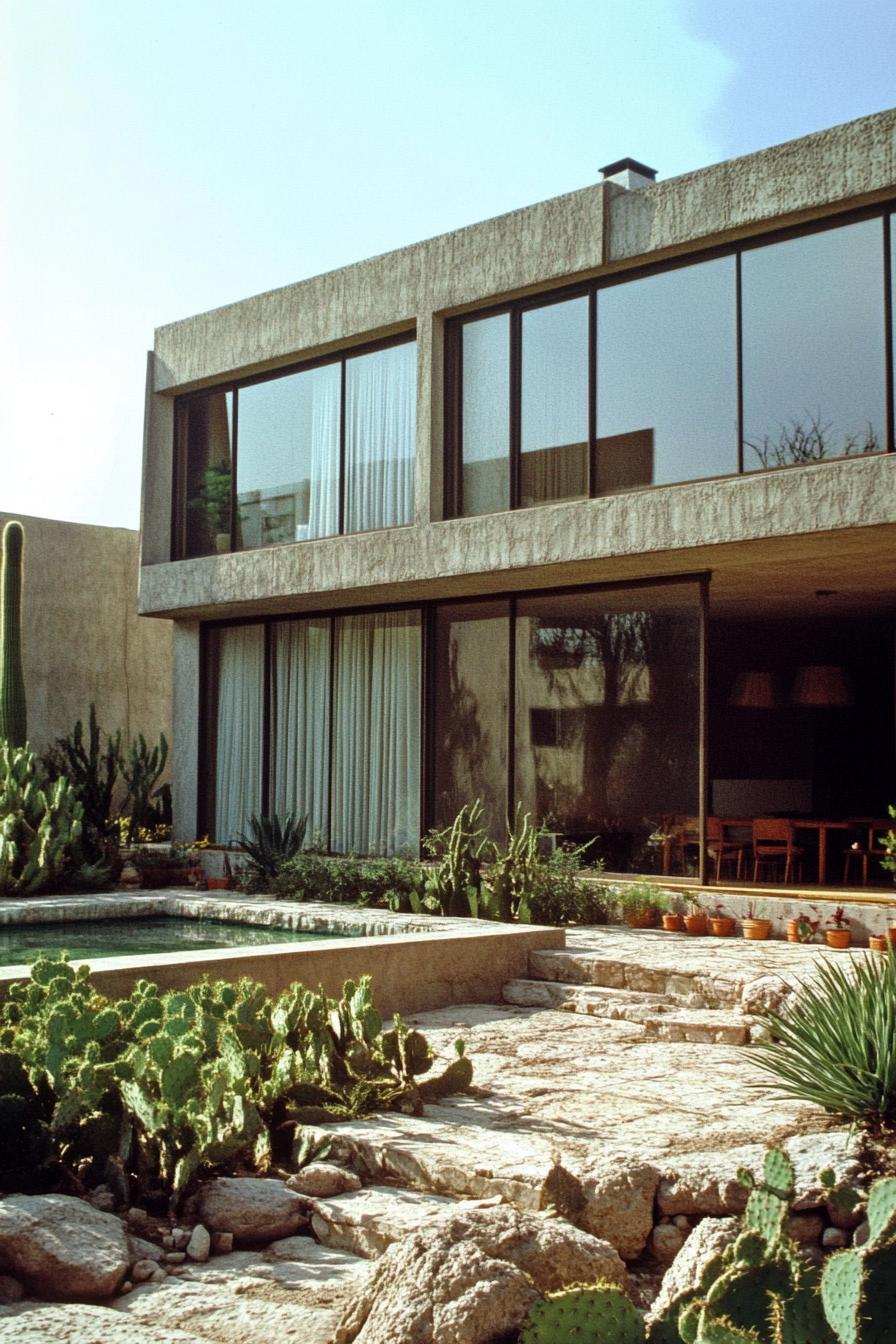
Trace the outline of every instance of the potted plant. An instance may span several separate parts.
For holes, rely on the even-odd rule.
[[[669,902],[669,908],[662,913],[662,925],[664,930],[672,932],[681,932],[684,928],[684,918],[679,906],[677,898],[672,897]]]
[[[630,928],[642,929],[656,926],[663,902],[654,888],[648,883],[640,883],[619,890],[618,903],[623,922]]]
[[[825,929],[825,938],[829,947],[842,949],[849,948],[851,941],[851,932],[848,926],[850,921],[845,915],[843,906],[838,906],[832,915],[827,919],[826,924],[833,926]]]
[[[768,940],[772,923],[771,919],[756,917],[752,901],[748,906],[746,914],[741,921],[743,937],[748,940]]]
[[[230,464],[210,464],[205,470],[198,497],[189,501],[188,508],[203,510],[210,535],[214,541],[215,550],[219,553],[230,551],[231,484],[232,476]]]
[[[788,942],[809,943],[814,942],[821,926],[820,913],[816,907],[810,905],[810,909],[818,917],[814,919],[802,912],[788,922],[787,929],[787,938]]]
[[[709,917],[709,924],[712,935],[719,937],[728,937],[733,936],[736,925],[735,919],[727,913],[721,903],[717,903],[713,912]]]
[[[702,936],[706,934],[708,927],[706,913],[702,910],[696,897],[687,895],[686,899],[690,907],[689,911],[684,916],[685,931],[692,936]]]

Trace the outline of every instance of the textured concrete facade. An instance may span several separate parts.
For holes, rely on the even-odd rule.
[[[895,109],[716,166],[631,191],[605,182],[158,329],[148,372],[139,611],[177,620],[178,814],[196,810],[198,623],[204,619],[319,610],[711,571],[713,609],[735,613],[762,598],[767,616],[798,610],[821,588],[836,590],[826,611],[892,607],[896,596],[896,455],[847,459],[760,473],[646,488],[622,494],[467,518],[443,518],[443,347],[445,318],[501,301],[690,254],[890,200],[896,195],[896,115]],[[283,367],[379,338],[415,331],[418,378],[414,517],[409,526],[171,562],[173,406],[176,394]]]
[[[26,529],[23,604],[24,652],[29,741],[39,751],[70,731],[78,718],[86,722],[91,702],[95,703],[101,728],[113,732],[120,727],[124,740],[141,732],[152,742],[163,731],[170,740],[172,721],[172,623],[142,621],[135,612],[139,547],[139,535],[132,530],[92,526],[0,513],[0,527],[16,516]]]

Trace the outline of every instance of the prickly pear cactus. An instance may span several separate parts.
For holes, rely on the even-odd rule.
[[[38,757],[27,748],[0,741],[0,894],[33,894],[59,878],[74,855],[81,834],[83,809],[66,777],[50,783]]]
[[[840,1344],[889,1344],[896,1335],[896,1178],[886,1178],[875,1182],[870,1191],[867,1208],[869,1239],[863,1248],[839,1251],[828,1259],[821,1280],[821,1295],[825,1316]]]
[[[616,1286],[599,1284],[592,1287],[575,1287],[549,1296],[534,1305],[523,1325],[519,1336],[520,1344],[644,1344],[645,1329],[642,1315]]]

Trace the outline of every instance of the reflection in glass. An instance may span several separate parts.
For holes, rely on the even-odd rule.
[[[745,251],[742,258],[744,470],[752,470],[879,451],[884,447],[884,342],[881,221],[879,217]]]
[[[650,868],[645,842],[664,816],[698,812],[700,613],[698,585],[676,585],[521,599],[517,607],[515,685],[516,689],[515,794],[525,810],[577,843],[593,843],[610,871]]]
[[[212,703],[209,718],[213,731],[214,756],[214,806],[213,833],[217,842],[226,845],[235,843],[239,835],[247,831],[250,815],[262,813],[263,675],[264,653],[264,631],[260,623],[212,630],[210,634],[211,665],[214,670]]]
[[[510,409],[509,397],[510,375],[510,319],[508,313],[468,323],[462,327],[462,442],[463,448],[461,513],[470,516],[509,509],[510,504],[509,443]]]
[[[735,258],[725,257],[638,279],[601,290],[597,297],[598,348],[596,477],[599,495],[650,485],[722,475],[737,472],[736,295]]]
[[[336,363],[245,387],[239,391],[238,448],[238,527],[241,549],[335,534],[338,529],[339,427],[341,365]]]
[[[588,301],[585,297],[524,311],[522,320],[521,459],[520,502],[523,506],[588,496]]]
[[[330,683],[330,621],[327,617],[278,622],[273,625],[273,647],[271,677],[271,811],[282,818],[291,812],[306,818],[306,843],[311,843],[315,836],[323,837],[325,844],[328,828]]]
[[[508,682],[509,674],[509,603],[501,600],[440,606],[437,613],[435,665],[434,796],[434,822],[439,827],[449,825],[461,807],[479,797],[485,807],[483,825],[495,839],[504,837],[507,808]]]
[[[183,558],[226,552],[230,547],[233,407],[233,394],[229,392],[215,392],[179,401],[177,408],[178,455],[184,483],[180,504],[186,506],[181,522],[181,537],[175,544],[177,554]]]
[[[345,475],[346,479],[345,530],[351,532],[395,526],[412,522],[416,420],[416,342],[408,342],[346,360]]]
[[[331,848],[336,852],[370,854],[416,852],[419,842],[420,762],[421,628],[419,611],[400,611],[341,617],[334,619],[335,667],[333,730],[333,775],[331,783]]]

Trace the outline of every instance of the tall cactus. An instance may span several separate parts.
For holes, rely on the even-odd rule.
[[[2,540],[2,564],[0,568],[0,589],[2,593],[2,607],[0,611],[0,738],[17,747],[25,746],[27,735],[26,701],[22,657],[22,585],[24,530],[19,521],[9,521],[4,528]]]

